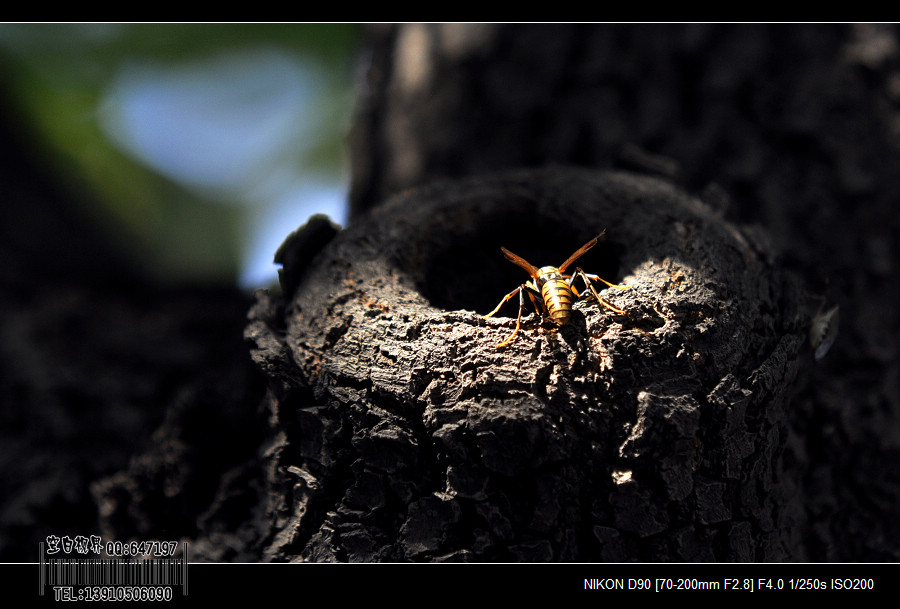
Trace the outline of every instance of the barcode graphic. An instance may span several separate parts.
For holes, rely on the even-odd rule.
[[[188,594],[188,579],[187,575],[188,555],[187,543],[184,543],[181,557],[128,559],[118,558],[70,558],[48,559],[44,557],[43,544],[41,544],[40,561],[40,594],[43,595],[45,586],[182,586],[184,596]]]

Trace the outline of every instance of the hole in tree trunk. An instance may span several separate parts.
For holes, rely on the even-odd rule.
[[[530,278],[526,271],[506,259],[501,251],[502,246],[527,260],[536,267],[559,266],[575,251],[603,230],[604,226],[566,226],[528,212],[526,207],[522,212],[499,214],[492,218],[481,218],[477,226],[466,226],[454,234],[451,228],[440,236],[428,235],[431,244],[425,249],[429,254],[418,277],[418,288],[434,307],[449,310],[467,309],[485,314],[491,311],[503,297]],[[618,281],[620,244],[615,241],[615,235],[608,232],[594,247],[566,269],[567,274],[577,267],[614,283]],[[518,300],[516,296],[496,314],[501,317],[516,317]],[[598,291],[607,286],[597,283]]]

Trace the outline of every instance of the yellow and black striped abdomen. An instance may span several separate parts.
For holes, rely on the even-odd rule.
[[[554,268],[548,272],[546,266],[541,272],[541,292],[545,308],[553,322],[560,326],[568,324],[570,320],[573,302],[573,295],[566,279]]]

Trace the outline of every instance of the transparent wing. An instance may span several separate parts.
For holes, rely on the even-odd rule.
[[[595,246],[599,239],[605,234],[605,230],[604,230],[591,240],[580,248],[574,253],[558,268],[561,273],[565,272],[565,269],[579,258],[590,249]]]
[[[523,269],[531,275],[531,277],[537,279],[539,276],[539,269],[534,266],[523,258],[511,252],[505,248],[501,247],[501,249],[506,258]]]

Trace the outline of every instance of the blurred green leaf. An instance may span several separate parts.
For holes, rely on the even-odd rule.
[[[122,246],[124,252],[141,260],[145,269],[161,278],[177,280],[234,281],[247,243],[247,214],[257,213],[255,209],[222,203],[237,202],[243,194],[203,191],[188,187],[153,172],[110,142],[98,123],[98,107],[110,83],[128,62],[176,66],[221,55],[275,48],[316,67],[323,83],[308,111],[316,113],[315,128],[288,161],[301,174],[340,176],[344,134],[348,121],[353,60],[358,26],[342,24],[1,24],[0,29],[0,73],[5,91],[20,109],[37,144],[46,150],[49,164],[89,206],[84,210]],[[285,235],[297,227],[286,226]]]

